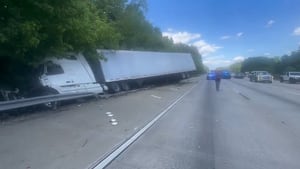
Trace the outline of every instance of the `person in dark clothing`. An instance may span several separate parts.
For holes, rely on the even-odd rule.
[[[219,91],[220,89],[220,85],[222,76],[220,71],[217,71],[216,74],[215,82],[216,86],[216,91]]]

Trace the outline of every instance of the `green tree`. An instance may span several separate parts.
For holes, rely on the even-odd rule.
[[[229,70],[232,72],[237,72],[235,73],[241,72],[242,64],[244,62],[238,62],[234,63],[229,66]]]
[[[6,82],[10,84],[23,84],[26,76],[30,76],[30,67],[47,57],[52,56],[61,56],[66,52],[84,52],[92,56],[96,56],[95,48],[117,48],[119,43],[120,35],[108,21],[105,15],[101,17],[92,1],[72,0],[65,0],[63,1],[57,0],[2,0],[0,4],[0,63],[1,69],[0,76],[2,82]]]
[[[263,70],[268,71],[271,73],[274,73],[275,61],[273,58],[263,57],[249,57],[251,58],[247,58],[242,64],[241,71],[244,72],[259,70]]]
[[[0,11],[1,15],[0,30],[0,57],[7,57],[28,63],[35,63],[50,55],[55,55],[70,51],[74,52],[85,51],[92,51],[99,47],[107,48],[116,47],[118,44],[118,40],[119,36],[110,24],[106,22],[106,18],[100,18],[93,3],[89,1],[73,0],[67,0],[63,1],[55,0],[41,0],[37,1],[31,0],[4,0],[3,4]]]

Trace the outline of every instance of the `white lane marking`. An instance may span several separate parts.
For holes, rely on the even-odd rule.
[[[164,115],[180,101],[195,88],[198,84],[198,83],[191,88],[191,89],[186,92],[181,96],[177,99],[163,111],[151,121],[145,126],[130,138],[125,142],[121,145],[104,159],[97,164],[96,165],[95,167],[92,167],[92,169],[102,169],[108,165],[109,164],[126,149],[134,142],[148,129]]]
[[[161,97],[160,96],[152,95],[150,95],[154,98],[161,99]]]
[[[118,125],[118,124],[117,120],[116,122],[113,122],[111,123],[113,126]]]
[[[294,95],[300,96],[300,93],[287,92],[286,93]]]
[[[106,112],[106,115],[113,114],[110,112]]]

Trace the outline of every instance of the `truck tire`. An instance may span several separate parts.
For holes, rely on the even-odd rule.
[[[59,92],[54,89],[50,88],[46,88],[41,91],[42,96],[52,95],[59,94]],[[52,102],[44,103],[43,105],[47,108],[49,108],[53,110],[56,110],[57,108],[60,104],[60,102],[58,101],[54,101]]]
[[[110,89],[113,93],[117,93],[121,91],[120,85],[116,82],[111,82],[113,83],[110,83],[109,87]]]
[[[296,83],[295,79],[291,78],[289,78],[289,83],[293,84]]]
[[[129,86],[128,82],[121,82],[121,87],[123,91],[127,91],[130,90],[130,84]]]
[[[190,74],[188,73],[186,73],[186,78],[190,78]]]

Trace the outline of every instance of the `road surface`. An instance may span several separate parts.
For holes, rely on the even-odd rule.
[[[215,91],[214,81],[207,81],[204,76],[197,79],[192,79],[180,84],[163,86],[106,100],[97,101],[80,105],[73,105],[62,108],[60,112],[50,112],[19,120],[3,123],[0,127],[0,168],[51,168],[74,169],[94,167],[111,152],[158,115],[177,99],[185,93],[186,95],[123,152],[106,167],[110,169],[178,169],[187,168],[220,169],[300,169],[300,85],[284,84],[277,82],[270,84],[263,84],[250,82],[245,79],[222,80],[220,92]],[[105,115],[108,111],[113,113],[119,124],[114,126],[108,121],[112,118]]]
[[[200,168],[207,169],[280,169],[287,168],[292,169],[296,169],[300,168],[300,112],[299,91],[282,88],[281,90],[277,90],[278,84],[270,88],[271,84],[261,84],[249,83],[244,80],[222,80],[222,88],[220,92],[215,92],[214,81],[208,81],[199,85],[153,127],[136,142],[132,145],[107,167],[112,169],[116,168],[129,169],[147,168],[148,169],[162,169],[166,168],[175,169],[187,168],[194,169]],[[291,94],[290,98],[287,94]]]

